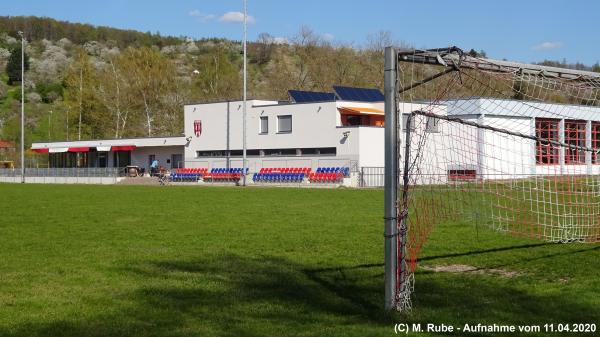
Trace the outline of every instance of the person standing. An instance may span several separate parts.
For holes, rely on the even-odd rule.
[[[159,161],[156,159],[155,158],[151,164],[150,170],[150,174],[151,176],[155,176],[157,172],[159,164]]]

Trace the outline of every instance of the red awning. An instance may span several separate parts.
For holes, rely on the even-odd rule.
[[[70,147],[68,150],[68,152],[76,152],[74,153],[81,152],[89,152],[90,147]]]
[[[136,149],[136,146],[130,145],[132,146],[127,145],[129,146],[112,146],[111,149],[113,151],[132,151]]]
[[[49,153],[49,149],[47,148],[40,148],[38,149],[32,149],[33,152],[40,153]]]

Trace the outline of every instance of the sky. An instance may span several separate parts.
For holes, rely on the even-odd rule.
[[[334,44],[351,44],[358,47],[364,46],[368,35],[388,30],[394,39],[418,48],[434,48],[454,45],[466,50],[473,49],[486,51],[488,57],[521,62],[537,62],[545,59],[592,64],[600,61],[600,34],[598,30],[598,14],[600,10],[600,0],[458,0],[454,1],[426,0],[371,0],[367,1],[329,0],[248,0],[248,13],[249,17],[248,38],[254,41],[259,34],[265,32],[282,39],[291,39],[302,26],[307,26]],[[158,32],[164,35],[187,36],[195,38],[222,37],[237,40],[242,40],[242,26],[239,21],[243,16],[243,0],[108,0],[96,1],[74,0],[2,0],[0,4],[0,15],[23,15],[46,16],[61,20],[145,31]]]

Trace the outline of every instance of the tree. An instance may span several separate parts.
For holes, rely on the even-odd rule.
[[[113,117],[114,133],[110,133],[116,138],[121,138],[126,130],[130,109],[128,86],[121,73],[120,60],[121,56],[110,56],[107,60],[108,65],[98,72],[98,80],[95,88],[97,97],[100,103],[108,110],[107,112]]]
[[[240,72],[241,68],[234,55],[223,47],[218,47],[209,53],[203,55],[198,59],[197,66],[199,73],[195,81],[194,86],[199,88],[200,98],[205,100],[224,99],[237,99],[241,96],[242,90],[242,84]]]
[[[271,59],[275,42],[274,37],[267,33],[262,33],[258,35],[258,40],[256,43],[257,48],[256,49],[256,62],[261,65],[268,63]]]
[[[16,82],[20,82],[22,79],[22,63],[21,65],[22,58],[21,51],[22,49],[20,44],[19,46],[13,49],[10,56],[7,64],[6,69],[8,75],[8,79],[7,84],[12,85]],[[24,59],[24,63],[25,71],[29,70],[30,64],[29,60],[29,56],[25,52]]]
[[[70,111],[78,111],[78,140],[80,140],[83,132],[86,132],[83,128],[87,126],[93,134],[102,134],[103,132],[99,128],[100,126],[93,120],[102,118],[94,118],[98,112],[95,106],[97,105],[94,93],[95,79],[95,70],[91,64],[89,55],[82,49],[78,49],[73,61],[70,65],[65,76],[64,82],[65,88],[65,102]]]
[[[148,137],[153,136],[153,123],[159,112],[161,112],[161,98],[173,87],[175,71],[173,64],[159,52],[151,48],[144,47],[139,49],[129,48],[122,54],[120,65],[122,72],[122,76],[127,79],[128,85],[128,89],[134,94],[129,97],[140,109],[144,111]]]

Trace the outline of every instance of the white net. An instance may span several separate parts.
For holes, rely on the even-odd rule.
[[[406,261],[407,267],[398,269],[397,305],[400,310],[410,307],[409,295],[412,283],[406,284],[415,269],[419,253],[434,226],[445,221],[475,222],[501,232],[555,242],[600,242],[600,102],[600,74],[502,62],[465,56],[459,49],[401,52],[398,72],[399,110],[403,117],[403,129],[400,133],[399,166],[408,184],[399,187],[399,231],[407,230],[406,241],[398,238],[399,265]]]

